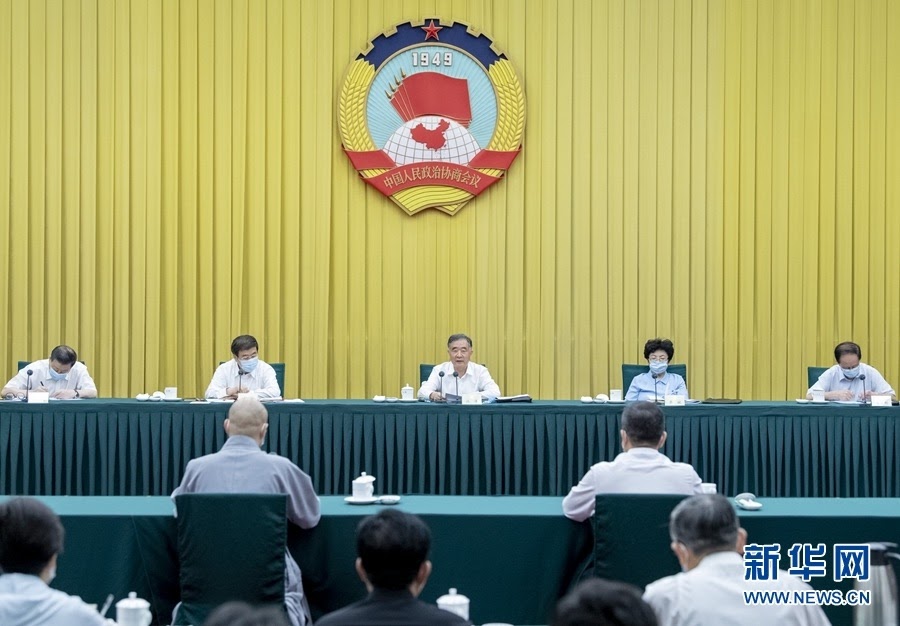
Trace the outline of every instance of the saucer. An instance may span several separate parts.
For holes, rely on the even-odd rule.
[[[387,396],[386,401],[390,403],[397,402],[399,398],[395,397],[388,397]]]
[[[375,402],[385,402],[386,400],[387,399],[383,396],[375,396],[371,399]]]
[[[796,403],[805,404],[811,402],[809,401],[811,400],[798,398],[798,399],[795,400]]]
[[[171,402],[179,401],[182,401],[182,398],[178,397],[174,398],[170,398],[166,397],[161,399],[164,401]]]
[[[400,397],[399,402],[413,403],[418,402],[418,398],[406,399],[401,398]]]
[[[356,498],[352,496],[344,497],[344,501],[349,504],[358,505],[363,505],[374,504],[379,500],[375,496],[364,498]]]
[[[392,505],[397,504],[401,501],[401,496],[397,495],[383,495],[377,498],[379,504],[388,505]]]

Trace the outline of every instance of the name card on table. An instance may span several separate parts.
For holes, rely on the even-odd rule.
[[[892,403],[891,396],[887,395],[873,395],[870,397],[871,401],[871,405],[874,407],[890,407]]]
[[[667,406],[685,406],[685,397],[678,395],[666,395],[664,404]]]
[[[478,405],[482,404],[482,397],[480,392],[473,392],[471,393],[467,393],[462,395],[462,404],[467,405]]]
[[[49,391],[30,391],[28,394],[28,403],[49,404]]]

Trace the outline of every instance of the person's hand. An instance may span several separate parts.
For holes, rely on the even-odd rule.
[[[853,400],[854,396],[851,390],[838,390],[830,393],[830,397],[827,399],[836,400],[840,400],[844,401]]]
[[[54,392],[49,397],[60,399],[72,399],[76,397],[76,391],[74,390],[65,389]]]
[[[442,396],[439,392],[435,391],[434,391],[429,394],[429,399],[434,402],[440,402],[444,400]]]

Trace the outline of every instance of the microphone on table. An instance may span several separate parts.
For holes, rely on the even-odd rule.
[[[440,385],[439,392],[442,398],[443,398],[443,393],[442,389],[443,381],[443,377],[445,376],[445,372],[441,371],[439,371],[439,381]]]
[[[241,367],[239,363],[238,366],[238,385],[237,394],[241,393],[242,388],[242,378],[245,373]]]
[[[25,397],[26,401],[27,401],[29,394],[31,386],[31,378],[33,374],[33,370],[29,368],[26,372],[27,376],[26,394]]]
[[[861,400],[864,404],[867,400],[866,395],[866,386],[865,382],[866,380],[866,375],[862,374],[857,378],[863,382],[863,389],[862,400]]]
[[[454,377],[456,382],[456,395],[459,396],[458,383],[459,376],[458,372],[454,371],[453,374]]]
[[[659,402],[658,385],[661,381],[661,377],[657,379],[656,375],[654,375],[655,383],[654,392],[655,396],[655,400],[657,403]]]

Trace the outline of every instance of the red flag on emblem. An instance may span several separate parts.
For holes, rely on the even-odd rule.
[[[468,90],[467,79],[457,78],[434,72],[420,72],[403,78],[398,86],[389,97],[392,105],[405,121],[427,115],[435,115],[449,118],[466,127],[470,124],[472,118]]]

